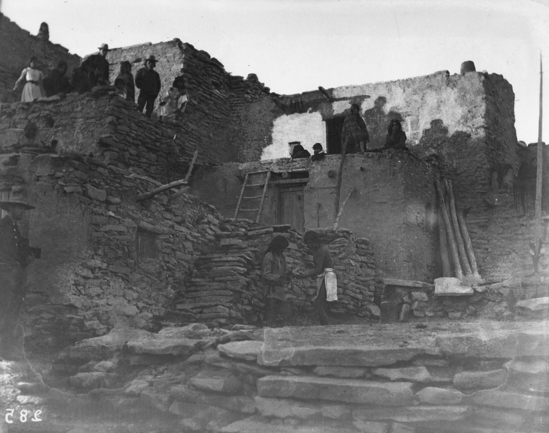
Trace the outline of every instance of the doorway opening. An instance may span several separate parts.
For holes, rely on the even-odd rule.
[[[343,125],[345,117],[343,116],[339,116],[331,119],[325,120],[326,126],[326,136],[327,154],[341,154],[341,140]]]

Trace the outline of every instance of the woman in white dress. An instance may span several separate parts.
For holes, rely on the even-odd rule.
[[[23,70],[20,77],[16,82],[14,87],[14,91],[16,91],[24,81],[25,83],[21,97],[21,102],[31,102],[38,98],[39,98],[46,94],[43,90],[42,82],[44,77],[42,72],[37,67],[37,58],[33,56],[29,62],[29,66]]]

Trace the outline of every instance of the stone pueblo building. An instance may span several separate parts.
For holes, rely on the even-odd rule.
[[[495,428],[528,425],[536,432],[547,427],[547,386],[526,387],[527,381],[547,375],[546,337],[534,323],[526,332],[516,325],[490,334],[485,354],[475,328],[463,327],[463,338],[450,328],[439,338],[422,329],[412,342],[394,325],[378,325],[388,333],[387,342],[366,335],[360,327],[336,330],[362,341],[355,350],[350,337],[337,341],[333,334],[324,347],[317,327],[260,331],[251,325],[262,325],[264,301],[260,272],[260,260],[273,234],[283,234],[290,242],[286,257],[291,268],[313,260],[301,241],[304,230],[316,229],[331,251],[339,281],[339,299],[332,311],[377,326],[383,301],[398,307],[391,321],[432,322],[479,319],[511,320],[521,312],[542,315],[529,299],[547,296],[547,257],[542,258],[535,276],[527,242],[534,239],[531,165],[534,148],[519,145],[514,127],[514,93],[511,85],[499,74],[472,71],[453,75],[446,71],[396,81],[316,90],[294,95],[276,95],[252,74],[245,78],[227,73],[220,61],[180,40],[112,49],[108,55],[113,83],[122,60],[130,61],[134,74],[148,56],[155,55],[164,94],[176,77],[184,77],[189,99],[184,115],[160,120],[146,118],[109,86],[28,103],[14,102],[11,89],[27,58],[36,54],[45,66],[63,58],[72,70],[81,59],[59,46],[31,35],[1,15],[0,50],[11,53],[0,60],[0,195],[7,200],[12,190],[22,188],[35,208],[21,226],[32,246],[41,247],[42,257],[28,268],[25,324],[28,353],[60,351],[55,368],[73,388],[92,393],[75,404],[89,405],[93,390],[123,388],[101,402],[126,411],[137,404],[197,432],[215,420],[214,431],[261,431],[267,418],[276,433],[320,423],[333,431],[415,431],[447,425],[456,432],[462,421]],[[436,297],[434,281],[440,277],[456,277],[456,264],[445,276],[446,235],[438,183],[453,191],[449,209],[468,234],[479,279],[466,280],[474,275],[464,251],[454,257],[464,274],[462,291]],[[341,155],[341,133],[344,116],[356,102],[371,134],[368,153]],[[295,317],[311,312],[316,287],[313,280],[295,280],[287,296]],[[407,136],[408,151],[381,150],[390,119],[400,119]],[[243,217],[242,195],[245,179],[263,184],[256,194],[262,205]],[[328,154],[322,161],[290,158],[291,144],[297,142],[312,153],[312,145],[319,142]],[[152,380],[149,364],[167,364],[165,382]],[[117,364],[144,369],[130,379],[117,373]],[[524,348],[524,357],[498,346],[498,338]],[[193,373],[176,371],[182,358]],[[543,195],[543,213],[549,212],[548,194]],[[314,395],[322,402],[304,402]],[[470,340],[475,352],[466,352]]]

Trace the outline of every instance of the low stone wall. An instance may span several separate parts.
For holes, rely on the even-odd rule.
[[[263,320],[265,291],[261,278],[261,262],[265,251],[274,235],[280,234],[289,240],[289,246],[285,253],[289,269],[308,266],[313,267],[312,258],[302,242],[302,235],[288,226],[263,227],[239,219],[235,223],[223,222],[222,231],[215,234],[217,242],[204,249],[196,261],[192,277],[188,285],[178,293],[176,309],[191,320],[214,324],[218,326],[236,322],[255,323]],[[376,289],[381,284],[374,260],[374,255],[367,239],[355,239],[348,230],[318,230],[322,241],[329,246],[338,280],[338,301],[331,303],[331,312],[375,319],[379,318],[379,309],[373,302]],[[316,294],[316,279],[292,279],[287,296],[288,303],[293,312],[313,310],[312,300]]]
[[[505,326],[486,323],[451,326],[440,323],[412,331],[401,325],[379,325],[365,333],[363,326],[260,329],[241,327],[228,331],[197,324],[181,328],[167,328],[156,334],[128,329],[115,329],[111,334],[82,342],[60,353],[54,369],[69,377],[73,393],[60,400],[58,392],[50,391],[42,400],[46,414],[75,413],[78,407],[105,408],[100,417],[105,421],[117,416],[134,421],[144,414],[150,419],[158,415],[162,417],[156,428],[184,428],[192,431],[251,432],[267,431],[271,432],[308,431],[315,428],[325,432],[407,432],[520,431],[543,432],[549,428],[549,404],[547,380],[548,342],[545,322],[519,322]]]

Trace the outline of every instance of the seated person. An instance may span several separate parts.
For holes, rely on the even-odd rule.
[[[326,155],[321,144],[319,143],[315,143],[313,146],[314,153],[312,157],[311,158],[312,161],[319,161],[323,159],[324,159],[325,155]]]
[[[44,78],[43,83],[44,89],[47,97],[53,96],[62,93],[69,93],[71,90],[71,86],[69,80],[66,76],[67,68],[67,63],[63,60],[59,60],[57,67],[50,72],[47,77]]]
[[[294,159],[308,158],[311,156],[309,152],[303,148],[303,146],[299,144],[298,144],[296,145],[295,145],[292,151],[291,158]]]
[[[176,115],[183,113],[186,107],[186,103],[188,102],[188,97],[185,90],[180,88],[171,87],[168,91],[163,99],[161,99],[160,103],[157,109],[160,119],[167,118],[175,118]]]
[[[120,96],[125,99],[126,97],[126,84],[123,78],[119,77],[115,79],[114,86],[116,89],[116,94]]]
[[[389,124],[388,128],[388,132],[386,136],[386,142],[384,148],[387,149],[407,149],[405,144],[407,139],[406,134],[402,131],[402,127],[400,121],[396,119],[392,119]]]

